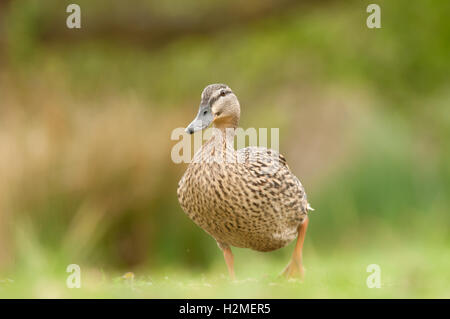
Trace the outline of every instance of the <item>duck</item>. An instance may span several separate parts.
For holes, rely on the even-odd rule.
[[[238,127],[241,108],[237,97],[227,84],[210,84],[204,88],[196,118],[184,129],[189,135],[212,126],[211,136],[194,155],[178,185],[177,195],[181,208],[192,221],[217,241],[218,247],[222,250],[230,278],[235,281],[234,258],[231,247],[247,248],[262,252],[269,252],[282,248],[297,239],[291,259],[282,273],[285,277],[303,279],[304,273],[302,251],[309,221],[308,213],[313,210],[308,202],[306,192],[300,181],[291,171],[284,156],[277,151],[263,147],[252,146],[235,150],[234,140]]]

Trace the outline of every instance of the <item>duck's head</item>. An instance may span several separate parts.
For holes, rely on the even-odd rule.
[[[195,119],[190,123],[186,129],[187,133],[191,134],[197,131],[207,128],[211,123],[218,128],[235,128],[237,127],[240,115],[240,107],[239,102],[236,96],[228,86],[224,84],[210,84],[202,91],[201,100],[198,113]]]

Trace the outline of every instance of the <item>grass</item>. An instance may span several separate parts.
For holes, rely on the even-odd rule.
[[[368,251],[348,249],[325,254],[319,254],[311,249],[305,251],[306,276],[304,281],[288,280],[278,276],[288,260],[276,260],[264,254],[235,248],[237,281],[233,282],[228,279],[225,264],[218,260],[207,272],[200,272],[190,269],[160,269],[155,272],[150,269],[137,270],[132,276],[128,275],[128,279],[117,273],[110,273],[94,268],[85,269],[81,264],[81,279],[82,287],[78,289],[70,289],[66,287],[66,279],[69,274],[65,272],[65,266],[61,266],[59,272],[26,271],[0,279],[0,298],[7,298],[450,298],[450,251],[443,245],[412,242],[407,245],[391,245],[387,242],[379,247]],[[365,270],[369,264],[378,264],[381,269],[381,288],[368,288],[366,281],[370,273]]]

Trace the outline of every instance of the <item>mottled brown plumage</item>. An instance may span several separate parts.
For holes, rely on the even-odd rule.
[[[211,118],[206,112],[210,109],[215,129],[211,138],[197,152],[179,183],[178,190],[178,198],[182,208],[189,217],[216,240],[220,248],[226,251],[231,246],[247,248],[259,251],[271,251],[283,247],[295,239],[299,232],[299,228],[306,219],[309,207],[304,189],[297,177],[291,172],[284,157],[276,151],[260,147],[249,147],[235,151],[233,144],[234,131],[239,120],[240,108],[237,98],[226,85],[217,84],[206,87],[202,95],[202,101],[197,119],[188,127],[187,131],[193,131],[205,128]]]

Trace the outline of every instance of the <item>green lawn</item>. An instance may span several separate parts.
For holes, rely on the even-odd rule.
[[[194,270],[168,269],[159,269],[155,273],[150,269],[134,272],[134,279],[125,279],[119,274],[109,274],[105,271],[94,269],[85,270],[81,264],[82,287],[78,289],[68,289],[65,284],[67,274],[63,270],[57,274],[48,274],[44,271],[24,272],[20,275],[3,278],[0,284],[0,297],[5,298],[50,298],[54,297],[59,298],[450,298],[450,252],[448,247],[435,245],[421,245],[416,242],[406,246],[384,244],[381,250],[336,252],[323,255],[311,249],[305,252],[305,260],[306,276],[304,282],[283,279],[277,276],[283,268],[287,260],[275,260],[264,254],[239,249],[235,249],[237,281],[231,283],[226,274],[226,266],[217,260],[208,272],[198,272]],[[369,264],[378,264],[381,268],[381,288],[368,288],[366,282],[369,274],[366,269]]]

